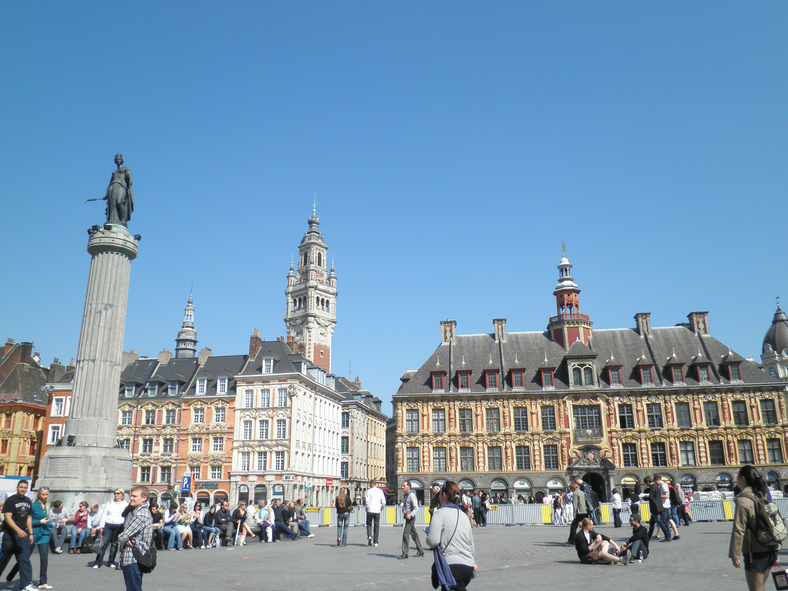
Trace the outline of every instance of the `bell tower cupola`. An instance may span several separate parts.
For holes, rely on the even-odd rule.
[[[194,358],[196,354],[197,341],[196,332],[194,328],[194,310],[192,294],[190,291],[188,302],[184,310],[184,316],[182,326],[178,333],[176,340],[176,358]]]
[[[550,317],[548,329],[554,341],[558,343],[568,350],[575,341],[579,340],[584,344],[588,344],[591,334],[592,323],[587,314],[582,314],[580,310],[579,295],[580,291],[571,274],[572,265],[566,257],[566,247],[562,243],[562,257],[558,266],[559,274],[558,283],[553,294],[556,299],[556,315]]]
[[[319,228],[320,221],[313,203],[312,214],[308,220],[308,228],[299,245],[298,261],[295,270],[292,263],[287,278],[286,299],[287,309],[285,319],[288,340],[293,342],[293,349],[327,371],[331,372],[331,343],[336,321],[336,273],[332,264],[329,272],[327,261],[327,246]]]

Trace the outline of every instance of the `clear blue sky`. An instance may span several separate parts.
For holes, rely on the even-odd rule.
[[[506,317],[508,331],[543,330],[552,311],[562,240],[581,290],[581,307],[599,328],[634,327],[633,314],[651,311],[653,327],[683,322],[690,311],[708,310],[712,334],[741,354],[759,359],[761,342],[775,308],[775,296],[786,295],[785,202],[788,186],[788,4],[783,2],[533,3],[519,2],[5,2],[0,5],[0,230],[1,240],[0,339],[33,340],[45,363],[76,357],[89,263],[86,228],[103,220],[103,203],[85,203],[85,199],[103,197],[118,151],[134,174],[136,208],[129,228],[143,237],[132,271],[124,349],[151,356],[173,345],[192,284],[199,342],[217,354],[242,354],[255,327],[271,340],[284,333],[286,275],[317,194],[317,213],[338,274],[338,319],[333,348],[334,372],[360,377],[364,385],[388,404],[407,366],[418,367],[440,342],[439,320],[455,319],[460,334],[492,332],[492,318]]]

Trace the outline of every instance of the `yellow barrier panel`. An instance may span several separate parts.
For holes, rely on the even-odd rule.
[[[324,508],[323,513],[323,525],[330,525],[331,519],[331,513],[332,509],[330,508]]]
[[[733,518],[732,504],[731,501],[723,501],[723,507],[725,518],[728,520],[732,520]]]
[[[648,503],[642,503],[641,505],[640,503],[641,519],[642,523],[647,523],[650,519],[650,512]]]
[[[542,504],[542,515],[543,523],[548,524],[552,524],[552,509],[551,505],[546,505]]]
[[[611,513],[611,509],[609,505],[603,503],[600,508],[602,517],[602,522],[611,522],[613,521]]]
[[[396,523],[396,518],[398,506],[388,506],[384,509],[386,509],[386,519],[385,523],[392,525]]]
[[[429,524],[431,520],[431,516],[427,507],[425,507],[424,510],[424,521],[426,525],[430,525]]]

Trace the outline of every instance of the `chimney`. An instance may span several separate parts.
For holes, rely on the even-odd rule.
[[[5,346],[3,356],[7,355],[10,350],[15,344],[15,343],[14,339],[8,338],[6,343]]]
[[[249,354],[250,357],[254,358],[262,347],[262,340],[259,336],[259,332],[258,329],[254,329],[254,334],[250,337]]]
[[[710,333],[708,323],[708,311],[703,312],[691,312],[688,316],[690,328],[696,335],[709,335]]]
[[[158,362],[163,365],[166,365],[173,357],[172,353],[166,349],[158,354]]]
[[[450,320],[440,322],[441,326],[442,336],[442,343],[453,343],[455,339],[456,334],[456,321]]]
[[[57,383],[62,378],[65,373],[65,368],[62,364],[61,365],[56,357],[50,366],[49,383]]]
[[[121,372],[130,364],[135,362],[139,360],[139,357],[134,349],[129,352],[122,352],[121,363]]]
[[[66,369],[67,373],[69,371],[74,371],[75,369],[75,363],[73,357],[70,361],[70,362]]]
[[[633,317],[636,321],[636,330],[640,335],[645,337],[650,335],[650,313],[638,313]]]
[[[33,344],[30,342],[20,342],[21,350],[21,362],[30,364],[30,361],[35,361],[32,357],[32,352]]]
[[[506,340],[506,319],[493,319],[495,339],[496,342],[501,342]]]
[[[208,358],[210,358],[212,354],[212,350],[206,347],[201,350],[198,356],[198,362],[200,366],[204,365]]]

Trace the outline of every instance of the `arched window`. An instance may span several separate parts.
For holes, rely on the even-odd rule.
[[[580,368],[579,367],[575,367],[572,371],[573,375],[573,385],[577,386],[581,386],[582,384],[582,373]]]
[[[317,257],[317,265],[321,267],[322,267],[322,253],[318,252]]]
[[[306,251],[303,255],[303,264],[305,267],[308,263],[308,254]]]
[[[585,367],[583,371],[584,375],[584,381],[585,385],[592,385],[594,384],[593,373],[592,369],[589,367]]]

